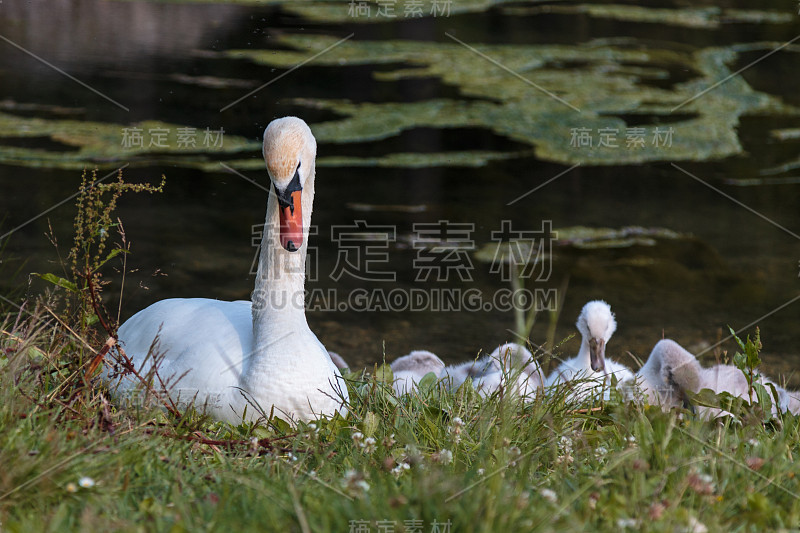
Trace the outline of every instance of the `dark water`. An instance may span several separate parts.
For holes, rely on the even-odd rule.
[[[777,143],[769,131],[800,127],[797,116],[745,116],[737,130],[744,154],[723,160],[679,165],[731,197],[727,198],[666,163],[597,167],[583,165],[509,207],[509,202],[569,167],[527,156],[473,168],[440,166],[432,168],[318,167],[314,216],[319,276],[308,288],[334,289],[341,298],[360,288],[480,289],[485,295],[509,286],[476,261],[471,282],[416,282],[413,264],[417,252],[408,245],[414,223],[444,220],[475,225],[471,238],[481,247],[505,218],[521,229],[535,230],[546,219],[556,228],[577,225],[617,228],[634,225],[663,227],[694,236],[688,243],[648,249],[565,251],[557,256],[547,288],[569,281],[556,338],[571,336],[575,317],[587,299],[602,298],[611,303],[620,324],[608,353],[631,364],[627,351],[643,359],[657,340],[667,335],[699,351],[727,335],[727,325],[737,329],[757,321],[764,338],[766,369],[800,383],[793,371],[800,362],[800,301],[764,317],[800,294],[800,245],[789,232],[800,233],[800,183],[733,186],[729,180],[758,177],[759,171],[797,157],[800,140]],[[128,124],[148,119],[225,129],[225,133],[257,139],[271,118],[297,113],[312,125],[336,118],[336,113],[290,102],[291,98],[347,99],[354,102],[412,102],[438,98],[467,98],[437,78],[380,82],[372,74],[398,65],[301,68],[223,114],[218,110],[248,91],[239,86],[217,89],[177,82],[174,74],[266,81],[285,71],[200,53],[237,48],[271,48],[272,37],[282,32],[322,34],[366,40],[397,39],[446,42],[445,30],[471,43],[574,44],[600,38],[628,38],[644,47],[656,43],[681,49],[757,41],[786,41],[800,34],[800,24],[731,23],[714,29],[616,21],[572,14],[508,15],[500,10],[413,21],[337,24],[312,23],[282,8],[80,1],[76,2],[4,2],[0,7],[0,34],[130,108],[122,110],[8,44],[0,41],[0,100],[79,108],[79,120]],[[164,195],[125,197],[119,210],[134,251],[129,264],[141,270],[128,277],[122,304],[122,319],[160,298],[194,296],[227,299],[247,299],[252,288],[252,226],[263,222],[267,193],[233,174],[163,166],[125,169],[128,180],[168,180]],[[512,316],[509,312],[313,312],[308,319],[322,341],[358,367],[425,347],[454,362],[511,339]],[[57,236],[61,258],[68,252],[74,209],[69,202],[13,233],[2,245],[3,294],[37,293],[44,287],[36,281],[27,287],[28,271],[61,271],[59,255],[45,236],[49,222]],[[17,227],[77,191],[79,171],[0,164],[0,234]],[[377,156],[398,152],[418,153],[473,150],[518,151],[519,144],[482,128],[449,129],[417,128],[383,141],[348,144],[320,143],[319,156]],[[388,247],[389,264],[380,268],[398,272],[393,285],[330,278],[340,250],[331,238],[330,226],[351,225],[357,220],[397,227],[398,242]],[[790,47],[742,73],[752,88],[780,97],[787,104],[800,105],[799,53]],[[0,145],[53,147],[51,139],[0,139]],[[361,210],[357,204],[425,206],[425,211]],[[543,343],[549,319],[543,314],[530,338]],[[675,68],[661,84],[680,83],[694,74]],[[741,69],[764,52],[742,54],[736,67]],[[796,10],[786,2],[771,2],[758,9]],[[20,116],[52,118],[46,110],[18,112]],[[246,171],[245,175],[266,185],[266,172]],[[109,307],[117,307],[118,289],[107,291]],[[642,266],[635,258],[659,258],[657,266]],[[575,338],[562,347],[565,354],[577,351]]]

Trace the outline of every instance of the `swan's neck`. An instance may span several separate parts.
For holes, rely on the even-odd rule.
[[[275,348],[284,337],[310,332],[306,321],[304,287],[308,238],[314,194],[314,169],[306,181],[302,192],[303,244],[295,253],[285,250],[280,243],[280,228],[277,198],[274,191],[270,191],[254,292],[252,296],[252,308],[254,343],[253,349],[255,358],[261,361],[275,352]],[[275,353],[275,357],[280,357],[280,353]]]

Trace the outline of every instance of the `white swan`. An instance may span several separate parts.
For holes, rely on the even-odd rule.
[[[543,381],[540,367],[533,359],[533,355],[524,346],[514,343],[507,343],[498,347],[489,355],[477,360],[446,367],[442,375],[448,378],[451,390],[456,390],[470,377],[472,384],[481,396],[486,397],[492,395],[502,387],[508,393],[531,399],[536,392],[542,389]]]
[[[717,365],[704,369],[695,356],[671,339],[663,339],[655,345],[646,363],[636,375],[637,386],[647,396],[649,403],[661,405],[665,410],[686,403],[686,392],[696,394],[706,388],[717,394],[724,392],[750,401],[750,388],[746,377],[740,369],[731,365]],[[771,393],[770,385],[775,386],[778,393],[778,403],[773,400],[772,413],[777,415],[779,411],[791,410],[795,412],[800,409],[800,402],[795,398],[797,394],[785,390],[765,376],[761,375],[757,382],[766,388],[767,392]],[[696,410],[701,417],[712,418],[730,414],[719,409],[699,406]],[[758,401],[754,393],[753,402]]]
[[[547,378],[546,387],[551,387],[557,384],[580,380],[569,395],[575,399],[583,399],[604,389],[606,399],[609,395],[610,377],[613,375],[620,382],[633,377],[632,371],[623,365],[605,357],[605,348],[616,329],[616,321],[609,305],[604,300],[589,301],[582,309],[575,326],[582,335],[581,347],[577,356],[562,363]]]
[[[158,375],[168,383],[167,388],[172,400],[191,403],[220,420],[241,424],[244,414],[249,421],[273,413],[281,418],[306,420],[321,415],[331,415],[343,409],[343,402],[348,399],[346,386],[327,352],[307,324],[304,303],[306,236],[309,228],[314,194],[316,142],[309,127],[298,117],[285,117],[271,122],[264,132],[263,153],[272,187],[267,204],[266,220],[252,301],[226,302],[208,299],[170,299],[160,301],[137,313],[119,328],[119,341],[141,375],[151,371],[154,353],[163,354],[158,366]],[[131,394],[139,384],[130,376],[125,376],[116,390],[119,395]]]
[[[419,382],[427,373],[432,373],[438,377],[441,373],[445,366],[444,362],[437,356],[431,352],[426,350],[415,350],[404,356],[398,358],[389,365],[392,369],[394,378],[393,387],[397,395],[409,393],[416,389]]]

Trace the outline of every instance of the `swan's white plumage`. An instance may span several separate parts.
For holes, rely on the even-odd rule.
[[[589,301],[582,309],[575,326],[582,335],[581,347],[577,356],[561,363],[548,377],[545,384],[548,388],[558,384],[575,382],[570,395],[573,399],[581,399],[594,395],[603,390],[604,396],[608,398],[611,375],[621,382],[633,377],[632,371],[624,365],[605,357],[605,346],[611,338],[616,329],[616,321],[609,305],[604,300]],[[597,355],[600,366],[596,370],[592,368],[592,349]]]
[[[303,190],[296,195],[302,216],[302,231],[308,235],[314,194],[316,142],[306,123],[294,116],[272,121],[264,133],[264,155],[271,182],[264,233],[253,301],[226,302],[207,299],[171,299],[160,301],[139,312],[119,328],[119,342],[141,375],[151,369],[154,354],[159,359],[158,372],[173,399],[190,402],[220,420],[241,423],[244,412],[251,421],[260,417],[257,406],[267,415],[274,409],[274,414],[283,418],[307,420],[321,414],[331,415],[341,409],[348,392],[327,351],[306,323],[303,295],[307,245],[305,238],[297,251],[287,251],[280,241],[279,207],[275,189],[284,194],[296,173]],[[126,375],[111,390],[120,396],[128,396],[138,388],[138,381]],[[103,374],[108,381],[111,375],[107,368]]]

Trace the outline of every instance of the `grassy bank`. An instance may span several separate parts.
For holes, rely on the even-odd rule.
[[[116,261],[124,273],[129,247],[120,221],[112,215],[116,201],[123,192],[158,192],[161,187],[115,183],[97,185],[84,174],[75,224],[76,238],[63,269],[69,280],[50,274],[39,276],[54,285],[57,296],[16,308],[6,299],[0,310],[0,531],[136,530],[181,531],[315,531],[392,532],[644,530],[649,531],[756,531],[796,527],[800,522],[800,466],[793,461],[800,452],[800,423],[791,413],[775,420],[739,401],[725,407],[735,416],[715,422],[700,421],[689,411],[662,412],[660,408],[625,402],[617,393],[601,404],[569,404],[563,389],[529,403],[501,394],[483,399],[469,385],[451,393],[431,376],[424,379],[417,394],[397,398],[392,391],[390,369],[379,367],[346,375],[350,395],[349,416],[293,427],[279,421],[234,427],[215,423],[194,412],[180,413],[147,395],[135,405],[120,409],[112,403],[96,376],[103,346],[115,329],[114,313],[104,309],[101,292],[112,287],[102,275]],[[757,364],[757,347],[747,344],[747,363]]]
[[[95,382],[84,383],[81,373],[92,361],[76,361],[80,342],[42,308],[8,316],[2,328],[0,384],[0,516],[3,531],[80,530],[437,531],[549,531],[553,530],[746,531],[792,527],[800,523],[800,465],[793,460],[800,452],[800,425],[792,414],[765,424],[744,407],[735,421],[702,422],[687,412],[662,413],[659,408],[629,404],[618,398],[596,406],[568,405],[559,394],[527,404],[500,395],[483,400],[469,388],[449,394],[431,379],[416,396],[395,397],[378,372],[350,374],[351,414],[347,419],[325,420],[295,429],[282,424],[234,427],[212,423],[193,413],[177,418],[156,408],[116,410]]]

